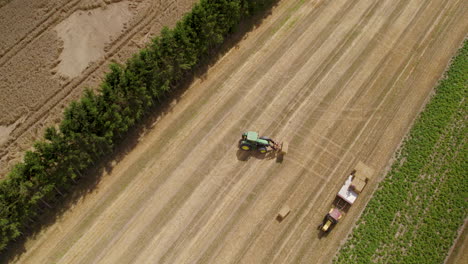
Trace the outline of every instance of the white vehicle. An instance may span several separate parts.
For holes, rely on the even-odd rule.
[[[356,200],[359,195],[363,190],[366,185],[373,174],[373,169],[370,168],[363,163],[359,162],[351,173],[347,178],[345,182],[338,192],[337,195],[334,206],[330,210],[328,214],[324,218],[322,224],[320,224],[319,229],[323,232],[327,232],[331,231],[333,227],[337,224],[344,214],[345,209],[349,208]]]

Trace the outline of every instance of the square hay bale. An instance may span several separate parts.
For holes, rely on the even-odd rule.
[[[364,162],[359,161],[357,165],[355,167],[355,176],[356,176],[361,179],[366,180],[364,179],[368,179],[368,180],[372,178],[374,173],[374,170],[363,163]]]
[[[291,210],[288,205],[284,205],[280,210],[277,217],[278,221],[282,221],[283,219],[287,217],[287,216],[290,212]]]

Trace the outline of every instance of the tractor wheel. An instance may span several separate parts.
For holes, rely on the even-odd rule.
[[[258,150],[260,153],[265,154],[267,151],[266,147],[259,147]]]
[[[240,149],[245,150],[243,151],[247,151],[251,150],[251,146],[250,145],[246,143],[242,143],[241,145],[240,143]]]

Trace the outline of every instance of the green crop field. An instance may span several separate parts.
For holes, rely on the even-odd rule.
[[[467,105],[468,83],[468,41],[466,41],[454,60],[444,79],[440,81],[435,94],[417,120],[397,154],[391,170],[380,184],[347,241],[340,250],[335,258],[333,263],[443,263],[467,214],[468,182],[468,164],[467,127],[468,109]]]

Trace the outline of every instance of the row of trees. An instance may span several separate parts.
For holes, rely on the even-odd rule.
[[[135,55],[124,65],[114,64],[110,65],[110,71],[96,92],[87,88],[79,101],[72,102],[65,111],[63,120],[57,128],[51,126],[47,129],[43,140],[35,143],[34,150],[25,153],[24,161],[16,165],[4,180],[0,182],[0,251],[17,238],[46,210],[53,207],[56,199],[71,191],[83,171],[101,159],[105,154],[109,154],[132,126],[134,126],[151,107],[161,102],[168,93],[207,56],[222,43],[225,37],[234,30],[241,20],[269,6],[273,0],[202,0],[171,29],[164,28],[159,37],[154,38],[148,46]]]

